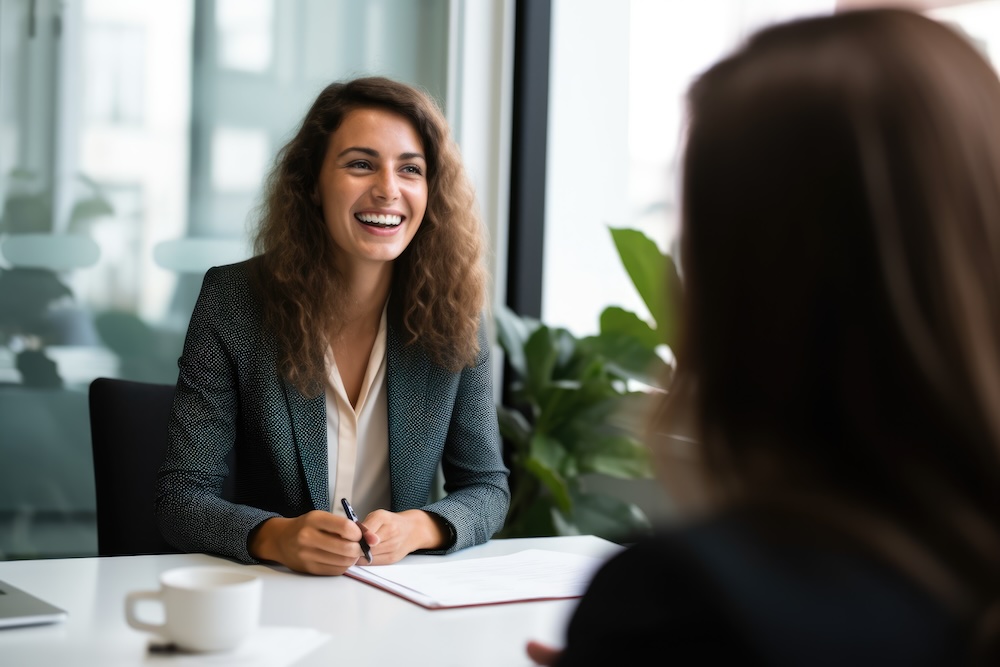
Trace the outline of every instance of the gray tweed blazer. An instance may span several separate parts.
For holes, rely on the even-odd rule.
[[[324,396],[306,398],[279,376],[276,363],[277,343],[262,327],[260,309],[248,276],[258,259],[208,270],[187,331],[169,426],[168,449],[157,478],[155,508],[162,535],[180,550],[222,555],[247,563],[256,562],[246,548],[251,531],[269,517],[297,516],[315,509],[330,509]],[[509,504],[508,471],[503,462],[493,392],[489,344],[482,327],[479,333],[481,352],[475,366],[453,373],[435,365],[417,345],[403,346],[398,335],[399,325],[390,315],[387,334],[387,375],[389,460],[392,511],[420,508],[441,516],[454,530],[454,541],[441,554],[486,542],[503,526]],[[233,501],[223,498],[223,484],[230,470],[226,459],[234,454],[236,471]],[[439,464],[443,473],[445,497],[431,503],[431,496]]]

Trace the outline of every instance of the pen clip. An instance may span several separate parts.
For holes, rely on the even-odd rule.
[[[354,522],[358,522],[358,518],[349,502],[346,498],[342,498],[341,502],[344,509],[345,513],[350,520]]]

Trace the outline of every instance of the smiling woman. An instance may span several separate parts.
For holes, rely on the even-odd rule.
[[[335,244],[336,263],[346,271],[389,273],[390,264],[404,251],[420,227],[427,202],[426,162],[423,153],[423,142],[408,119],[396,113],[378,108],[367,108],[348,112],[337,132],[332,133],[317,185],[317,198],[321,205],[326,223]]]
[[[493,396],[489,347],[482,326],[486,279],[482,260],[483,230],[473,193],[443,115],[428,96],[415,88],[380,77],[332,84],[319,94],[296,134],[279,153],[267,185],[253,259],[209,270],[187,332],[170,425],[168,451],[157,482],[157,509],[162,533],[179,549],[220,554],[245,562],[276,562],[305,573],[340,574],[359,560],[361,541],[368,543],[375,564],[391,563],[416,550],[444,553],[487,541],[502,525],[509,505],[508,472],[503,463]],[[231,473],[224,460],[231,449],[236,450],[235,501],[221,498],[223,480]],[[344,515],[339,499],[348,497],[364,518],[359,524]],[[431,496],[439,467],[449,494],[434,501]]]

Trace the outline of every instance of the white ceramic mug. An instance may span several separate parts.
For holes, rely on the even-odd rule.
[[[156,634],[173,643],[180,649],[190,651],[220,651],[235,648],[259,623],[262,583],[256,574],[234,567],[212,566],[196,566],[169,570],[161,574],[159,591],[138,591],[127,594],[125,605],[126,621],[134,628]],[[163,605],[165,623],[160,624],[149,623],[139,619],[136,612],[140,601],[156,601]]]

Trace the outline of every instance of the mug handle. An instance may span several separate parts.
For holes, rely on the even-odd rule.
[[[162,591],[136,591],[127,594],[125,603],[127,623],[134,628],[160,634],[165,628],[165,624],[154,624],[143,621],[139,619],[136,613],[136,609],[137,603],[143,600],[152,600],[159,601],[162,605]]]

